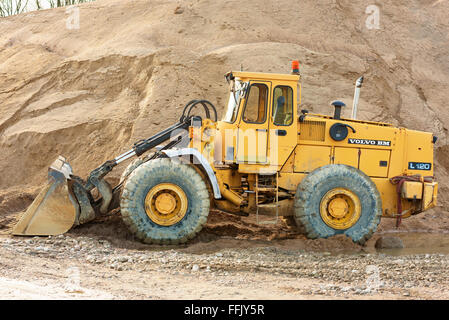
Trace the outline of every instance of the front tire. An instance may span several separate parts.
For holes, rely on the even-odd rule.
[[[351,238],[355,243],[363,244],[370,238],[377,229],[382,213],[382,207],[381,198],[376,186],[368,176],[356,168],[345,165],[337,165],[333,164],[321,167],[313,171],[304,178],[299,185],[295,197],[295,220],[304,226],[307,238],[327,238],[339,234],[344,234]]]
[[[133,171],[143,163],[145,163],[144,162],[142,158],[137,158],[128,165],[123,172],[120,179],[120,183],[123,183]]]
[[[210,207],[209,195],[206,184],[196,170],[187,165],[176,162],[170,159],[165,158],[147,161],[139,166],[129,175],[123,188],[121,199],[121,212],[123,220],[136,237],[145,243],[174,244],[183,243],[194,237],[202,228],[206,222]]]

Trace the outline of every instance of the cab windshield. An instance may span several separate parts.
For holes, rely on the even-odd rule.
[[[243,82],[238,80],[235,80],[234,84],[231,85],[231,90],[230,94],[227,108],[223,121],[231,123],[233,123],[236,119],[238,112],[240,101],[241,98],[245,95],[245,91],[247,87],[248,83]]]

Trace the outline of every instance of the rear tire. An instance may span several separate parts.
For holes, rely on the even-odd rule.
[[[206,184],[198,173],[192,167],[165,158],[147,161],[139,166],[129,175],[123,188],[121,200],[121,214],[125,223],[138,239],[146,243],[171,244],[183,243],[194,237],[202,228],[206,222],[210,207],[209,195]],[[164,218],[164,214],[158,212],[159,216],[155,216],[153,212],[148,212],[152,208],[149,202],[153,204],[159,201],[165,203],[161,206],[162,210],[171,206],[167,198],[173,198],[177,204],[170,209],[181,207],[178,202],[184,202],[181,206],[185,208],[183,216],[175,223],[163,225],[159,220],[149,217],[159,217]],[[160,199],[155,196],[155,201],[148,201],[148,195],[152,195],[154,190],[166,185],[173,186],[174,190],[183,190],[178,192],[184,200],[179,200],[177,196],[172,197],[166,192]]]
[[[295,220],[303,225],[307,238],[327,238],[339,234],[344,234],[351,238],[355,243],[363,244],[370,238],[377,229],[382,213],[382,207],[381,198],[376,186],[368,176],[356,168],[345,165],[326,165],[313,171],[304,178],[299,185],[295,197]]]

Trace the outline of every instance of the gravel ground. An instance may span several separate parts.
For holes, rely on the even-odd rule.
[[[191,246],[166,248],[154,246],[143,246],[137,249],[116,245],[107,240],[73,234],[59,236],[26,238],[5,236],[0,236],[0,297],[6,299],[26,298],[62,299],[226,299],[437,299],[449,299],[448,254],[419,254],[394,256],[378,253],[366,253],[363,249],[355,253],[315,252],[293,249],[281,241],[269,246],[259,243],[253,246],[244,240],[220,239]]]

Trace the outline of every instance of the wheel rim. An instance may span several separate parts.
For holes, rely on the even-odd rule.
[[[145,210],[148,217],[155,223],[162,226],[170,226],[175,224],[182,220],[187,212],[188,204],[188,200],[186,195],[180,187],[171,183],[161,183],[150,189],[145,198]]]
[[[351,191],[343,188],[336,188],[327,192],[322,199],[320,205],[320,214],[323,220],[329,227],[340,230],[350,228],[357,222],[360,217],[361,211],[361,206],[359,198]]]

